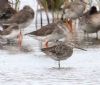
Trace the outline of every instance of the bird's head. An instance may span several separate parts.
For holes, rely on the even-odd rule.
[[[23,10],[30,12],[34,12],[34,11],[30,6],[26,5],[23,7]]]

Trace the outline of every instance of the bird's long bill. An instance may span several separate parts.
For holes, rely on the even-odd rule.
[[[68,45],[73,48],[76,48],[84,51],[88,51],[87,50],[80,47],[78,47],[80,46],[71,42],[67,42],[67,46]]]
[[[87,51],[87,50],[80,47],[75,46],[75,48],[85,51]]]

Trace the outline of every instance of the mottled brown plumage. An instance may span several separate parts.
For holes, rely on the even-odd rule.
[[[63,17],[65,19],[75,19],[83,15],[83,13],[85,9],[86,3],[83,2],[83,0],[82,1],[80,0],[76,1],[76,0],[75,1],[70,3],[66,5],[65,6],[63,9],[64,12]]]
[[[46,48],[42,48],[41,51],[48,55],[49,57],[59,62],[58,64],[60,69],[60,61],[63,60],[67,59],[67,58],[71,57],[71,56],[73,52],[73,48],[69,46],[62,42],[60,42],[58,43],[57,41],[57,44],[51,47]]]
[[[32,21],[34,17],[34,13],[33,9],[29,6],[24,6],[22,10],[21,10],[17,13],[14,15],[9,19],[5,22],[4,21],[3,25],[7,24],[11,25],[13,23],[17,23],[19,25],[20,29],[24,28],[31,24]]]
[[[55,30],[57,26],[56,23],[52,23],[45,26],[41,26],[43,27],[41,28],[40,29],[30,33],[28,34],[32,35],[41,36],[45,36],[50,34]]]
[[[19,30],[19,28],[17,24],[12,24],[12,25],[8,27],[9,26],[5,27],[5,28],[2,32],[0,29],[0,35],[4,36],[2,35],[8,35],[14,30]]]
[[[9,18],[15,14],[16,13],[17,13],[15,9],[12,8],[8,1],[9,0],[1,0],[0,3],[0,21],[9,19]]]
[[[49,24],[44,26],[37,30],[27,34],[28,35],[35,37],[40,40],[44,40],[43,41],[47,40],[49,43],[49,41],[53,41],[58,40],[65,37],[68,33],[69,31],[65,25],[63,21],[57,21],[59,22]]]
[[[58,41],[55,43],[56,44],[51,47],[46,48],[42,48],[41,51],[43,52],[51,58],[57,61],[58,61],[58,65],[60,69],[60,62],[61,60],[65,60],[72,56],[73,52],[73,48],[81,49],[82,50],[87,51],[85,49],[81,48],[77,45],[74,44],[70,42],[65,43],[67,42]]]
[[[41,50],[48,55],[50,55],[50,57],[57,61],[64,60],[71,56],[73,52],[73,48],[72,48],[69,46],[63,43],[61,43],[56,45],[55,45],[51,47],[46,48],[42,48]]]
[[[15,23],[7,27],[4,27],[6,28],[1,31],[0,29],[0,37],[6,39],[11,39],[15,38],[19,35],[20,31],[20,29],[18,25],[18,24]]]
[[[7,21],[1,22],[2,26],[4,27],[3,30],[0,35],[1,35],[2,38],[11,39],[13,39],[17,37],[20,39],[18,39],[19,45],[21,48],[22,38],[22,32],[21,34],[22,29],[23,29],[30,25],[33,20],[34,16],[34,12],[32,8],[29,6],[27,5],[23,7],[23,9],[18,12],[9,19]],[[18,26],[18,28],[14,27],[12,27],[13,24],[17,24]]]

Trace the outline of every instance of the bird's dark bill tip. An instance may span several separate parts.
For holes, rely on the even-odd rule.
[[[88,50],[78,47],[75,48],[85,51],[86,51]]]

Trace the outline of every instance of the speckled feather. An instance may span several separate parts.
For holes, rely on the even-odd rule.
[[[31,35],[41,36],[45,36],[51,34],[57,27],[58,26],[54,23],[52,23],[45,26],[41,26],[43,27],[33,32],[29,33]]]
[[[55,60],[59,61],[60,60],[64,60],[68,58],[72,55],[73,51],[73,47],[72,49],[70,46],[64,44],[64,43],[62,44],[58,44],[51,47],[46,48],[42,48],[41,50]]]

